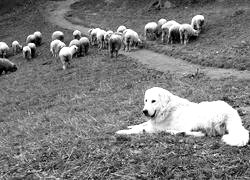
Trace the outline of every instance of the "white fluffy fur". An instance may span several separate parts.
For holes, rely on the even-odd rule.
[[[192,24],[193,29],[200,31],[201,31],[203,26],[204,26],[204,21],[205,19],[203,15],[196,15],[192,18],[191,22],[191,26]]]
[[[168,43],[173,44],[174,40],[178,40],[179,42],[180,38],[179,31],[181,25],[179,23],[175,24],[175,22],[171,27],[170,25],[168,36]]]
[[[63,42],[57,39],[53,40],[50,44],[50,51],[54,57],[58,57],[60,50],[64,47],[66,47],[66,44]]]
[[[53,31],[52,37],[52,41],[57,39],[61,41],[64,41],[64,33],[60,31],[55,31],[54,33]]]
[[[63,69],[65,70],[67,66],[66,67],[66,62],[68,66],[69,65],[72,59],[74,54],[78,51],[78,47],[75,45],[70,46],[72,47],[64,47],[60,50],[59,55],[59,57],[63,65]]]
[[[80,31],[79,30],[75,30],[74,32],[73,30],[73,37],[74,39],[78,39],[79,40],[80,39],[82,35]]]
[[[79,41],[80,43],[80,48],[79,52],[80,50],[80,55],[84,55],[83,56],[87,55],[89,49],[90,43],[89,39],[86,37],[81,37]]]
[[[161,26],[162,32],[162,42],[164,42],[167,36],[167,43],[168,41],[168,35],[170,27],[174,24],[180,24],[176,22],[177,21],[171,20],[169,21],[168,21]]]
[[[190,24],[181,24],[179,31],[180,35],[180,40],[181,44],[185,44],[189,42],[190,37],[195,36],[197,37],[199,35],[199,31],[194,29],[193,28]]]
[[[122,45],[122,34],[121,34],[117,32],[117,33],[110,34],[112,35],[110,36],[108,46],[109,44],[109,50],[110,56],[112,59],[113,55],[114,52],[117,59],[118,53]]]
[[[117,28],[117,32],[123,33],[123,31],[127,29],[124,25],[122,25]]]
[[[218,101],[195,103],[179,97],[174,95],[168,91],[162,88],[154,87],[146,91],[144,101],[145,105],[143,110],[144,114],[150,118],[150,120],[146,122],[141,124],[127,127],[130,129],[117,131],[116,134],[136,134],[145,132],[152,133],[160,131],[165,131],[174,134],[183,132],[188,135],[199,136],[203,136],[206,134],[213,136],[214,135],[222,135],[222,141],[229,145],[234,146],[243,146],[247,144],[249,140],[249,132],[243,127],[241,119],[236,110],[231,107],[230,105],[223,101]]]
[[[21,52],[22,48],[22,47],[19,42],[15,40],[14,42],[13,40],[11,47],[12,45],[13,51],[14,56],[15,55],[20,52]]]
[[[31,58],[31,50],[29,46],[24,46],[23,49],[23,57],[28,60],[32,59]]]
[[[124,50],[129,51],[131,50],[131,46],[135,45],[139,43],[141,43],[141,41],[139,37],[138,33],[131,29],[126,29],[123,33],[123,38]]]
[[[102,30],[97,31],[96,38],[97,38],[97,42],[99,49],[103,49],[104,47],[104,36],[106,33],[106,31],[101,29]]]
[[[4,58],[7,56],[7,52],[9,51],[9,46],[4,42],[0,42],[0,55],[3,59]]]
[[[90,37],[90,41],[92,45],[98,44],[97,43],[97,32],[102,29],[98,28],[95,28],[90,30],[89,29]]]
[[[150,36],[150,39],[154,38],[152,39],[156,38],[157,27],[157,23],[155,22],[150,22],[146,24],[144,28],[144,34],[146,39],[148,39]]]
[[[34,58],[36,53],[36,47],[35,43],[28,43],[27,45],[30,47],[31,51],[31,57]]]

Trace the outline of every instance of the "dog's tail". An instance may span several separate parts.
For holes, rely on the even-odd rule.
[[[242,122],[240,116],[239,116],[237,111],[233,109],[232,114],[228,115],[226,123],[226,128],[228,132],[228,134],[226,134],[222,137],[222,141],[223,141],[227,144],[233,146],[245,146],[249,141],[249,131],[243,127]]]

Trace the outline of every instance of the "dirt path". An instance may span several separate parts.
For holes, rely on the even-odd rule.
[[[120,51],[120,53],[132,58],[136,59],[141,63],[149,65],[149,67],[165,72],[169,71],[178,75],[194,74],[198,68],[204,73],[211,78],[214,79],[226,78],[232,76],[238,79],[250,79],[250,71],[239,71],[232,69],[225,69],[206,67],[201,66],[189,63],[180,59],[176,59],[163,54],[156,53],[149,50],[143,49],[141,50],[137,50],[132,52],[128,52]],[[52,3],[46,6],[46,11],[49,16],[47,17],[50,22],[63,28],[73,30],[78,29],[85,35],[89,29],[83,26],[74,24],[69,21],[65,18],[66,13],[71,10],[70,5],[80,0],[66,0],[64,1],[49,1]],[[76,18],[77,23],[82,21]]]

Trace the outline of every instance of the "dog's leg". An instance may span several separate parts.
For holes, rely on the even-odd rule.
[[[129,126],[130,128],[131,129],[126,129],[117,131],[116,134],[140,134],[145,132],[148,133],[153,133],[154,131],[151,123],[149,121],[138,125],[133,126]]]

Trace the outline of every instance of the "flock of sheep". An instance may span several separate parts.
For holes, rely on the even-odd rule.
[[[202,15],[197,15],[192,18],[191,23],[191,24],[184,23],[186,24],[181,24],[177,22],[174,20],[167,21],[167,20],[162,18],[157,22],[159,23],[154,22],[150,22],[145,25],[144,31],[146,39],[150,38],[155,40],[157,36],[161,35],[162,44],[166,41],[171,44],[174,42],[179,42],[182,44],[186,45],[189,41],[190,37],[194,36],[195,37],[199,36],[200,33],[204,24],[204,16]]]
[[[114,32],[111,30],[106,31],[100,28],[93,28],[88,31],[89,37],[83,37],[79,30],[75,30],[73,33],[73,38],[67,47],[64,41],[64,33],[60,31],[55,31],[52,35],[52,40],[50,44],[50,51],[54,58],[59,58],[63,66],[63,69],[65,69],[69,66],[71,61],[73,57],[83,56],[87,55],[90,45],[98,45],[98,49],[108,49],[111,59],[115,53],[116,58],[118,56],[118,52],[123,46],[123,50],[130,51],[133,46],[137,46],[142,43],[141,39],[139,37],[138,33],[131,29],[126,28],[126,27],[122,25]],[[191,36],[195,36],[197,37],[200,33],[204,24],[204,16],[200,15],[197,15],[192,18],[191,24],[180,24],[173,20],[168,21],[165,19],[160,19],[158,23],[154,22],[150,22],[146,24],[144,30],[144,34],[147,40],[150,38],[156,39],[154,38],[161,36],[162,43],[166,41],[171,44],[176,41],[181,42],[181,44],[187,44]],[[19,42],[15,40],[11,45],[14,55],[20,52],[22,52],[25,59],[29,60],[35,57],[36,53],[36,48],[41,45],[42,41],[42,32],[37,31],[27,37],[25,46],[21,46]],[[0,56],[3,58],[0,58],[0,76],[4,70],[7,74],[7,72],[12,72],[17,70],[17,66],[6,58],[7,53],[11,50],[8,45],[4,42],[0,42]]]

